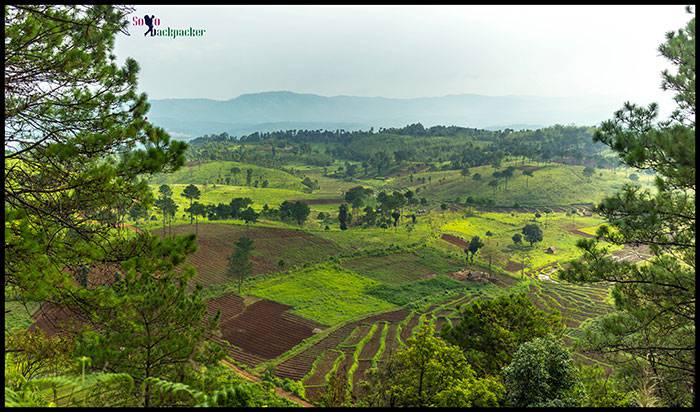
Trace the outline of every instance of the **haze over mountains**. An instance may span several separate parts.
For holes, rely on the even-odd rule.
[[[238,136],[258,131],[267,131],[291,129],[339,129],[352,130],[385,127],[398,127],[418,122],[427,127],[435,125],[452,125],[491,129],[511,128],[515,129],[534,128],[558,124],[595,125],[608,118],[622,103],[609,98],[587,97],[490,96],[467,94],[404,99],[376,97],[338,96],[327,97],[313,94],[303,94],[286,91],[276,91],[241,95],[233,99],[225,101],[206,99],[174,99],[152,100],[149,118],[155,124],[164,128],[176,138],[186,140],[206,134],[227,132],[231,135]]]

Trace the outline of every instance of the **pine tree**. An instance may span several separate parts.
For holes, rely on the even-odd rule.
[[[182,196],[189,199],[190,205],[187,211],[189,212],[190,216],[190,224],[194,223],[194,214],[192,208],[193,201],[199,199],[201,195],[200,190],[194,184],[190,184],[183,189]]]
[[[621,161],[632,168],[656,171],[656,193],[629,184],[613,197],[607,198],[596,208],[610,223],[597,232],[600,238],[617,245],[645,245],[651,250],[652,257],[642,264],[614,260],[606,255],[607,249],[594,239],[581,240],[578,245],[584,252],[584,261],[575,263],[562,277],[577,282],[611,282],[617,311],[598,319],[586,329],[586,342],[590,348],[611,355],[610,360],[636,366],[638,378],[643,370],[649,369],[656,384],[656,393],[666,405],[689,406],[694,403],[695,337],[695,101],[695,17],[682,29],[668,34],[666,42],[659,47],[661,54],[672,62],[677,72],[663,71],[663,89],[674,91],[678,107],[667,121],[656,121],[658,109],[655,103],[644,108],[627,102],[612,120],[604,121],[593,139],[606,144],[619,154]]]
[[[176,169],[184,163],[185,143],[172,141],[164,131],[148,123],[145,116],[149,106],[145,94],[137,94],[138,64],[131,58],[120,68],[112,52],[116,33],[125,32],[132,8],[106,5],[79,6],[39,5],[14,5],[5,7],[5,216],[6,228],[5,251],[5,284],[13,284],[26,295],[39,300],[56,291],[54,287],[67,281],[69,276],[63,269],[83,262],[87,258],[114,259],[126,250],[121,243],[112,242],[110,237],[115,225],[100,218],[108,211],[127,210],[132,204],[152,202],[151,193],[145,179],[147,175]]]
[[[206,305],[202,298],[200,285],[190,291],[187,284],[194,275],[194,269],[174,270],[175,266],[195,248],[194,235],[180,238],[162,239],[154,237],[144,238],[142,246],[143,254],[122,263],[124,278],[112,288],[104,288],[85,298],[89,305],[91,322],[99,326],[99,330],[88,330],[79,335],[77,353],[92,359],[92,369],[129,374],[139,386],[145,382],[142,401],[144,406],[149,406],[151,402],[150,386],[147,380],[153,377],[176,379],[184,375],[184,370],[192,367],[191,363],[198,353],[206,348],[206,337],[215,329],[218,317],[207,319]]]
[[[237,279],[238,287],[238,294],[240,295],[243,281],[252,273],[252,263],[250,260],[250,256],[254,248],[254,244],[252,240],[246,236],[242,236],[235,244],[236,249],[229,258],[228,273],[235,279]]]

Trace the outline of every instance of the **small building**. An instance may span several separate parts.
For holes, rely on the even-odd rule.
[[[546,249],[546,253],[551,254],[555,254],[556,250],[553,246],[551,246]]]

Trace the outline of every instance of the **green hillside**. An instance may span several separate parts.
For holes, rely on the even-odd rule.
[[[596,203],[620,190],[625,183],[635,183],[627,177],[633,172],[629,170],[620,170],[596,169],[590,179],[583,175],[583,166],[548,164],[543,166],[515,166],[513,177],[509,178],[506,186],[505,178],[498,179],[499,185],[495,188],[488,183],[497,179],[491,176],[495,170],[505,170],[505,165],[498,169],[490,165],[471,168],[469,176],[464,176],[457,170],[414,173],[412,183],[410,175],[395,178],[392,183],[398,187],[407,187],[415,191],[419,197],[441,201],[453,201],[458,198],[464,203],[469,196],[475,199],[493,199],[496,206],[512,206],[517,203],[521,206],[539,207],[546,206],[561,206],[584,203]],[[653,181],[653,176],[639,175],[638,184],[649,186]],[[523,170],[532,170],[533,177],[523,176]],[[477,173],[481,175],[480,181],[473,178]],[[425,183],[419,183],[420,178],[425,178]]]
[[[252,169],[251,187],[258,180],[258,187],[262,187],[263,181],[268,180],[270,188],[297,190],[302,190],[306,187],[301,183],[302,179],[293,175],[280,170],[263,167],[257,165],[230,161],[212,161],[208,162],[191,162],[174,173],[156,175],[149,182],[153,184],[172,184],[176,183],[201,185],[226,184],[238,186],[246,186],[246,169]],[[241,172],[233,173],[232,168],[238,168]]]

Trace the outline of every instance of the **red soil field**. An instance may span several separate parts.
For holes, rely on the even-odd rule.
[[[390,325],[386,338],[385,345],[385,349],[380,359],[379,358],[379,363],[385,362],[395,351],[398,345],[396,337],[397,327],[398,329],[398,324],[395,323]]]
[[[310,386],[325,385],[325,376],[331,368],[336,359],[340,356],[340,352],[333,350],[326,350],[321,356],[320,360],[317,364],[316,368],[313,374],[310,376],[303,382],[305,386]]]
[[[80,315],[65,307],[52,303],[44,302],[37,311],[33,314],[34,322],[29,328],[30,331],[40,330],[48,336],[71,334],[78,331],[81,327],[87,324],[87,322],[80,320]]]
[[[507,272],[517,272],[522,271],[523,267],[522,263],[520,263],[509,260],[505,268]]]
[[[400,335],[403,342],[406,343],[409,338],[411,337],[413,330],[417,325],[419,320],[420,314],[415,313],[413,316],[407,324],[403,326],[402,330],[401,331],[401,335]]]
[[[359,390],[359,381],[366,379],[366,374],[371,365],[371,361],[377,352],[379,348],[381,340],[382,331],[384,327],[384,323],[378,323],[376,331],[370,340],[366,343],[361,352],[359,358],[358,367],[353,376],[353,391],[357,393]]]
[[[288,313],[290,306],[267,300],[260,300],[248,306],[237,315],[221,321],[220,328],[223,339],[248,353],[264,359],[271,359],[280,355],[313,334],[313,328],[322,328],[322,326]],[[235,360],[246,361],[233,356]],[[231,312],[237,310],[232,308]]]
[[[440,317],[435,321],[436,331],[439,331],[448,323],[447,318],[443,317]]]
[[[384,323],[378,323],[375,331],[372,337],[365,345],[359,356],[360,360],[366,359],[371,360],[376,353],[379,348],[380,344],[382,331],[384,327]]]
[[[230,319],[239,315],[244,311],[245,307],[243,299],[239,296],[232,293],[228,293],[221,296],[207,301],[207,310],[209,317],[213,317],[216,314],[217,310],[221,312],[220,324]]]
[[[82,326],[87,325],[87,318],[76,310],[54,303],[48,302],[44,302],[40,307],[33,315],[35,321],[28,330],[33,331],[40,329],[46,334],[50,336],[77,332]],[[109,263],[110,264],[95,264],[90,267],[87,276],[87,285],[88,289],[94,289],[100,286],[109,285],[115,282],[115,272],[120,273],[123,277],[123,270],[117,265]],[[75,270],[68,269],[64,270],[76,280]]]
[[[285,378],[289,378],[295,380],[301,379],[310,369],[316,357],[324,351],[328,349],[334,348],[340,344],[351,332],[355,327],[351,324],[342,327],[334,331],[320,341],[298,354],[286,360],[275,367],[275,374],[280,377]]]
[[[298,264],[319,261],[337,253],[341,250],[335,243],[299,230],[259,227],[248,227],[237,225],[211,223],[213,224],[200,224],[197,235],[197,250],[192,254],[188,256],[186,262],[194,266],[198,273],[190,283],[193,287],[196,283],[206,286],[224,283],[231,280],[227,273],[228,259],[234,250],[236,241],[244,235],[252,239],[254,243],[254,251],[251,258],[253,266],[251,274],[255,275],[279,271],[278,263],[281,259],[285,261],[285,268]],[[190,225],[180,225],[172,228],[173,235],[193,234],[196,229]],[[160,229],[153,229],[152,234],[161,236]]]
[[[342,343],[340,346],[343,347],[347,346],[352,347],[354,352],[355,348],[359,343],[366,335],[370,328],[370,324],[362,323],[357,325],[355,329]]]
[[[361,383],[364,381],[366,382],[368,378],[367,374],[371,366],[371,360],[362,360],[362,359],[358,361],[358,367],[355,372],[353,376],[353,380],[352,399],[355,401],[364,397],[367,391],[367,387]]]
[[[319,386],[317,387],[313,387],[305,388],[305,393],[308,400],[318,401],[321,397],[322,396],[324,391],[324,387],[323,386]]]
[[[446,234],[442,234],[441,237],[442,239],[459,247],[463,249],[467,248],[468,244],[464,239],[452,235]]]

